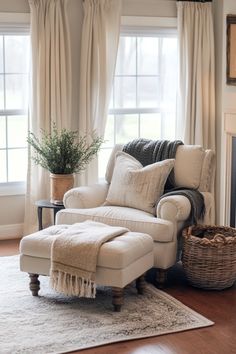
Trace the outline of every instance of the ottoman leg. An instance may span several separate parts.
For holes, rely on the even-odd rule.
[[[29,287],[31,291],[33,296],[38,296],[38,292],[40,289],[40,283],[38,279],[39,275],[37,274],[35,274],[29,273],[30,280]]]
[[[136,279],[136,286],[138,294],[142,294],[141,295],[144,293],[145,287],[145,283],[146,285],[144,275],[140,276],[140,277]]]
[[[113,287],[112,290],[112,303],[114,307],[114,311],[116,312],[120,312],[122,306],[124,301],[123,294],[123,288]]]
[[[167,280],[167,269],[165,269],[157,268],[156,271],[156,284],[159,289],[161,289],[165,288],[165,287]]]

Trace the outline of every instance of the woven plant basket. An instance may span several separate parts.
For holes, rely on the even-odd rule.
[[[214,289],[219,290],[231,287],[236,279],[236,229],[228,227],[201,225],[195,225],[187,228],[183,230],[183,241],[182,264],[188,280],[193,286],[206,289]]]

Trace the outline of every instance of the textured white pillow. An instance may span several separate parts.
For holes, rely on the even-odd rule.
[[[116,156],[115,164],[111,182],[106,200],[105,205],[114,205],[130,207],[137,209],[143,210],[150,213],[155,214],[155,210],[156,202],[163,193],[166,180],[170,172],[174,165],[174,159],[165,160],[143,167],[142,164],[133,157],[124,152],[118,152]]]

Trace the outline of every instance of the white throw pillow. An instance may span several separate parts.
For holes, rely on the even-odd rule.
[[[116,156],[115,164],[111,182],[106,200],[105,205],[113,205],[129,207],[142,210],[150,213],[155,214],[155,209],[156,203],[161,195],[163,194],[164,186],[168,176],[174,165],[174,159],[168,159],[143,167],[142,164],[133,157],[124,152],[118,152]]]

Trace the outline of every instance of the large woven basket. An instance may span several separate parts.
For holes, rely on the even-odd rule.
[[[236,228],[202,225],[196,225],[183,230],[183,242],[182,263],[188,280],[193,286],[206,289],[215,289],[220,290],[232,286],[236,279]]]

